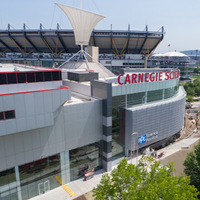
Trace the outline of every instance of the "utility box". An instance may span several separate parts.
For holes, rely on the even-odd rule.
[[[96,72],[68,72],[68,79],[71,80],[79,82],[85,82],[93,80],[98,80],[98,73]]]

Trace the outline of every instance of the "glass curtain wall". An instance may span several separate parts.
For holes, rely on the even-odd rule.
[[[151,91],[147,91],[147,97],[145,97],[145,92],[135,93],[131,94],[127,94],[127,106],[128,108],[136,105],[144,104],[146,99],[147,103],[149,102],[158,101],[164,99],[166,99],[172,97],[178,93],[178,91],[179,87],[177,86],[174,87],[165,89]]]
[[[162,100],[163,96],[163,90],[155,90],[153,91],[148,91],[147,94],[147,102],[158,101],[158,100]]]
[[[14,168],[0,172],[0,200],[18,200],[17,186],[21,188],[22,200],[26,200],[35,196],[42,194],[59,186],[63,184],[61,174],[61,158],[59,153],[55,155],[32,162],[19,166],[19,175],[20,183],[17,184],[16,175],[15,168]],[[95,168],[95,171],[102,168],[102,146],[101,142],[97,142],[92,144],[75,149],[70,151],[70,182],[77,179],[83,177],[85,169],[91,168]],[[64,159],[69,159],[68,157]]]
[[[61,185],[61,176],[60,171],[61,173],[60,164],[60,154],[55,154],[57,155],[52,156],[39,160],[23,165],[19,166],[19,170],[21,187],[22,199],[25,200],[38,195],[46,192]]]
[[[95,143],[81,147],[76,149],[70,150],[69,155],[70,153],[70,177],[71,181],[75,180],[84,176],[84,171],[87,169],[91,168],[95,168],[95,171],[102,168],[102,145],[99,141],[98,143]]]
[[[13,168],[0,172],[0,200],[18,200],[17,186],[21,188],[22,200],[26,200],[35,196],[42,194],[59,186],[63,184],[61,175],[61,158],[59,153],[55,155],[32,162],[19,166],[19,175],[20,183],[17,184],[16,175],[15,168]],[[102,142],[99,142],[88,145],[69,151],[70,157],[70,182],[77,179],[83,177],[85,169],[91,168],[95,168],[95,171],[102,168]],[[64,159],[69,159],[69,157],[68,157]],[[69,174],[66,175],[69,176]],[[67,172],[62,172],[63,173]]]
[[[125,95],[120,95],[122,96],[116,96],[112,98],[112,159],[114,160],[122,156],[123,156],[124,152],[125,138],[125,115],[126,99]]]
[[[17,185],[15,173],[15,169],[13,168],[0,172],[0,200],[16,200],[18,199],[17,190]]]
[[[131,107],[131,106],[140,104],[145,103],[145,92],[141,92],[141,93],[128,94],[127,97],[127,107]]]

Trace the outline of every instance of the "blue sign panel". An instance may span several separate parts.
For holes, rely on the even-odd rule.
[[[143,136],[138,137],[138,145],[142,144],[146,142],[146,135],[141,135]]]

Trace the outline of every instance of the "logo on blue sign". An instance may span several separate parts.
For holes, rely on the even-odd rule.
[[[143,136],[138,137],[138,145],[142,144],[146,142],[146,135],[141,135]]]

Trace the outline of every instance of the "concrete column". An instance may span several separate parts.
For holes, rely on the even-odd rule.
[[[18,166],[15,166],[15,170],[16,180],[17,186],[18,200],[22,200],[21,190],[20,181],[19,169]]]
[[[125,148],[125,156],[127,157],[131,156],[129,154],[129,149]]]
[[[99,58],[99,47],[93,46],[88,46],[87,50],[88,48],[88,54],[91,56],[88,56],[88,61],[91,62],[98,62]]]
[[[61,176],[62,184],[66,184],[66,183],[70,182],[70,164],[69,155],[69,151],[63,151],[65,152],[61,152],[60,155],[61,172]]]
[[[147,91],[145,91],[144,102],[142,103],[146,104],[147,102]]]
[[[112,168],[112,116],[108,117],[103,116],[103,167],[106,171],[110,171]]]
[[[163,89],[162,95],[162,99],[164,99],[165,93],[165,89]]]
[[[144,62],[144,68],[147,68],[148,55],[145,55]]]
[[[127,91],[126,89],[125,101],[125,108],[127,108]]]
[[[106,171],[110,171],[112,168],[112,83],[105,83],[100,81],[96,81],[96,80],[91,82],[92,86],[92,93],[91,91],[92,96],[99,97],[103,99],[103,114],[102,118],[103,124],[103,157],[103,167]]]

